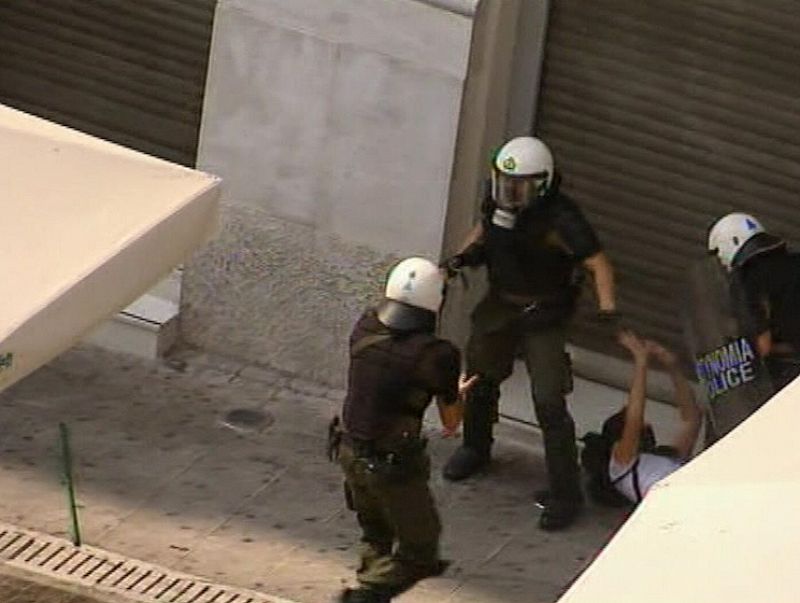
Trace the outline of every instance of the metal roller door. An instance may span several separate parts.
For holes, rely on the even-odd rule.
[[[682,339],[679,301],[689,264],[703,254],[706,230],[713,217],[732,210],[750,211],[762,218],[768,228],[795,241],[800,240],[799,190],[800,186],[800,10],[795,2],[775,0],[664,0],[656,3],[637,0],[553,0],[536,132],[551,144],[565,176],[564,189],[581,203],[615,262],[621,307],[635,327],[681,349]],[[591,307],[586,298],[574,332],[575,343],[608,352],[608,341],[588,318]]]
[[[188,165],[194,165],[213,20],[215,0],[4,0],[0,4],[0,102],[142,151]]]

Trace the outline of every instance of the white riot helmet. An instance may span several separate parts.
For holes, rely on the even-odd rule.
[[[741,213],[731,213],[719,219],[715,222],[709,231],[708,240],[708,247],[709,253],[715,254],[723,266],[728,270],[732,270],[742,265],[755,256],[785,246],[785,241],[766,232],[761,223],[752,215]]]
[[[378,319],[388,327],[400,330],[431,330],[435,329],[436,317],[444,299],[445,279],[439,268],[431,261],[418,257],[411,257],[402,261],[391,271],[386,284],[384,299],[378,309]]]
[[[492,197],[499,208],[508,211],[520,211],[548,192],[554,179],[554,162],[552,154],[548,147],[538,138],[527,136],[513,138],[501,148],[494,159],[492,173]]]

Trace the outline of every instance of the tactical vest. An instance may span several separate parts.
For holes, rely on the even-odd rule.
[[[343,421],[346,432],[357,439],[379,442],[387,442],[404,437],[415,437],[419,435],[423,416],[432,396],[414,381],[415,369],[426,347],[438,341],[434,334],[416,332],[407,334],[392,332],[379,322],[372,311],[363,316],[356,326],[350,340],[350,365],[348,377],[348,389],[343,408]]]
[[[553,202],[543,207],[533,208],[523,213],[514,229],[509,230],[493,225],[490,219],[484,220],[485,236],[485,250],[490,286],[496,291],[523,296],[550,298],[563,298],[565,304],[574,303],[578,290],[576,263],[568,249],[561,239],[554,223],[555,209]]]

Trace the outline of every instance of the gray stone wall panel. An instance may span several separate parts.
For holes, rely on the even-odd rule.
[[[275,218],[258,209],[230,204],[223,206],[223,226],[217,239],[191,261],[185,270],[181,318],[184,340],[188,344],[305,376],[340,387],[344,385],[347,356],[346,343],[353,322],[366,307],[379,299],[382,281],[396,257],[329,237],[321,237],[310,227]]]
[[[470,18],[421,3],[389,0],[221,0],[216,15],[198,156],[198,167],[223,177],[223,224],[219,238],[189,264],[183,277],[182,334],[187,343],[342,386],[349,329],[364,307],[377,299],[389,266],[402,255],[422,255],[435,259],[440,253],[463,83],[466,74],[471,28]]]

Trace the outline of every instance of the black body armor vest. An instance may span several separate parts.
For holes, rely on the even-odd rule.
[[[510,230],[492,224],[489,218],[484,223],[485,233],[485,251],[490,285],[494,290],[522,296],[549,298],[562,298],[566,304],[572,302],[578,293],[576,261],[560,237],[555,222],[555,205],[549,203],[543,207],[532,208],[520,215],[516,226]]]
[[[343,410],[343,421],[345,429],[351,436],[362,440],[377,441],[388,438],[401,437],[404,433],[410,436],[417,436],[421,427],[422,416],[432,396],[415,381],[415,369],[426,347],[438,341],[434,334],[419,331],[406,333],[390,330],[377,320],[376,314],[372,311],[367,313],[358,321],[350,338],[350,365],[348,377],[348,389]]]

